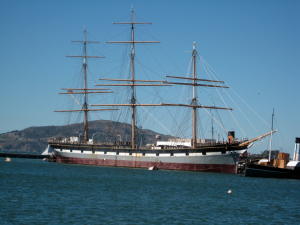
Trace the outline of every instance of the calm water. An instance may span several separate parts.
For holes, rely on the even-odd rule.
[[[230,224],[242,223],[247,224],[300,224],[300,180],[265,179],[241,177],[240,175],[196,172],[168,171],[161,170],[157,171],[149,171],[145,169],[140,169],[105,167],[51,163],[33,159],[14,159],[10,162],[4,162],[4,158],[0,158],[0,218],[1,224],[221,224],[225,223]],[[233,194],[227,194],[228,190],[232,190]]]

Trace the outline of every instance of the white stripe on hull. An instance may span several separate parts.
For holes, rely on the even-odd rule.
[[[133,153],[130,156],[129,153],[120,153],[117,156],[116,152],[107,152],[107,155],[103,152],[98,152],[92,153],[92,151],[83,151],[83,153],[79,150],[72,150],[72,152],[62,151],[55,149],[59,156],[66,157],[78,158],[89,159],[99,159],[124,160],[133,161],[156,162],[180,163],[201,164],[232,164],[237,165],[240,154],[239,152],[243,152],[246,150],[235,151],[235,153],[228,152],[225,154],[218,153],[202,155],[202,153],[190,153],[187,155],[184,153],[174,153],[172,157],[170,153],[161,153],[157,157],[155,153],[146,153],[143,157],[143,153]]]

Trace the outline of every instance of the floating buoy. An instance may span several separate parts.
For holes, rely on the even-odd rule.
[[[233,192],[230,190],[227,192],[230,194]]]
[[[12,160],[10,158],[6,157],[5,160],[6,162],[10,162]]]
[[[155,166],[151,167],[149,167],[148,170],[157,170],[159,169]]]
[[[45,158],[43,158],[43,161],[47,161],[47,159]]]

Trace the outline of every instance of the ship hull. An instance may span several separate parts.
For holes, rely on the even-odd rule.
[[[101,147],[93,145],[72,145],[50,144],[57,154],[57,162],[60,163],[83,164],[105,166],[125,167],[142,168],[156,167],[159,169],[178,170],[212,172],[231,173],[237,173],[238,157],[247,149],[234,148],[230,148],[231,151],[224,151],[225,146],[212,147],[214,146],[198,149],[186,149],[164,150],[150,150],[115,148]]]
[[[300,169],[297,168],[293,169],[279,168],[268,166],[259,165],[255,164],[249,164],[247,168],[246,167],[245,176],[248,177],[255,177],[274,178],[285,178],[296,179],[300,179]]]
[[[198,164],[194,163],[181,163],[179,159],[178,162],[161,162],[150,161],[124,160],[112,159],[114,160],[106,159],[101,159],[69,157],[58,156],[57,161],[59,163],[83,164],[90,165],[109,166],[122,167],[145,168],[149,168],[155,166],[159,169],[176,170],[197,171],[210,172],[233,173],[237,173],[237,168],[235,164],[214,164],[210,163],[206,164],[198,159],[199,163]]]
[[[247,168],[245,172],[245,176],[248,177],[257,177],[274,178],[288,178],[289,176],[289,171],[283,171],[285,170],[280,171],[276,170],[267,170],[263,168]]]

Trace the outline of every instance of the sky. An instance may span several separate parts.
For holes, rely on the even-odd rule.
[[[107,46],[106,41],[122,41],[126,35],[127,26],[112,25],[112,22],[129,22],[132,5],[137,21],[154,23],[150,26],[141,27],[139,31],[147,36],[143,39],[160,40],[159,46],[149,45],[150,49],[161,51],[157,55],[161,80],[167,74],[174,76],[185,76],[190,58],[193,42],[197,42],[197,51],[205,60],[226,82],[250,108],[241,107],[244,113],[255,112],[247,117],[252,123],[239,122],[247,136],[251,138],[269,131],[271,123],[271,115],[274,107],[278,140],[275,144],[276,148],[292,154],[294,150],[295,137],[300,137],[299,103],[300,43],[300,1],[292,0],[285,1],[273,0],[245,1],[235,0],[185,1],[181,0],[165,1],[153,0],[149,1],[123,0],[108,1],[78,0],[46,0],[42,1],[0,0],[0,105],[0,134],[15,130],[20,130],[33,126],[63,125],[61,114],[52,112],[60,108],[58,96],[61,87],[66,87],[76,72],[75,67],[79,65],[78,61],[64,57],[67,55],[78,54],[79,45],[71,44],[70,40],[82,40],[83,29],[84,25],[91,40],[100,42],[100,47],[93,48],[92,54],[105,55],[105,59],[95,65],[93,73],[94,78],[118,78],[110,66],[120,61],[122,57],[112,60],[120,52],[118,44]],[[166,134],[156,122],[148,126],[142,127]],[[268,145],[266,141],[251,152],[255,153],[265,150]],[[251,131],[252,124],[257,131]]]

